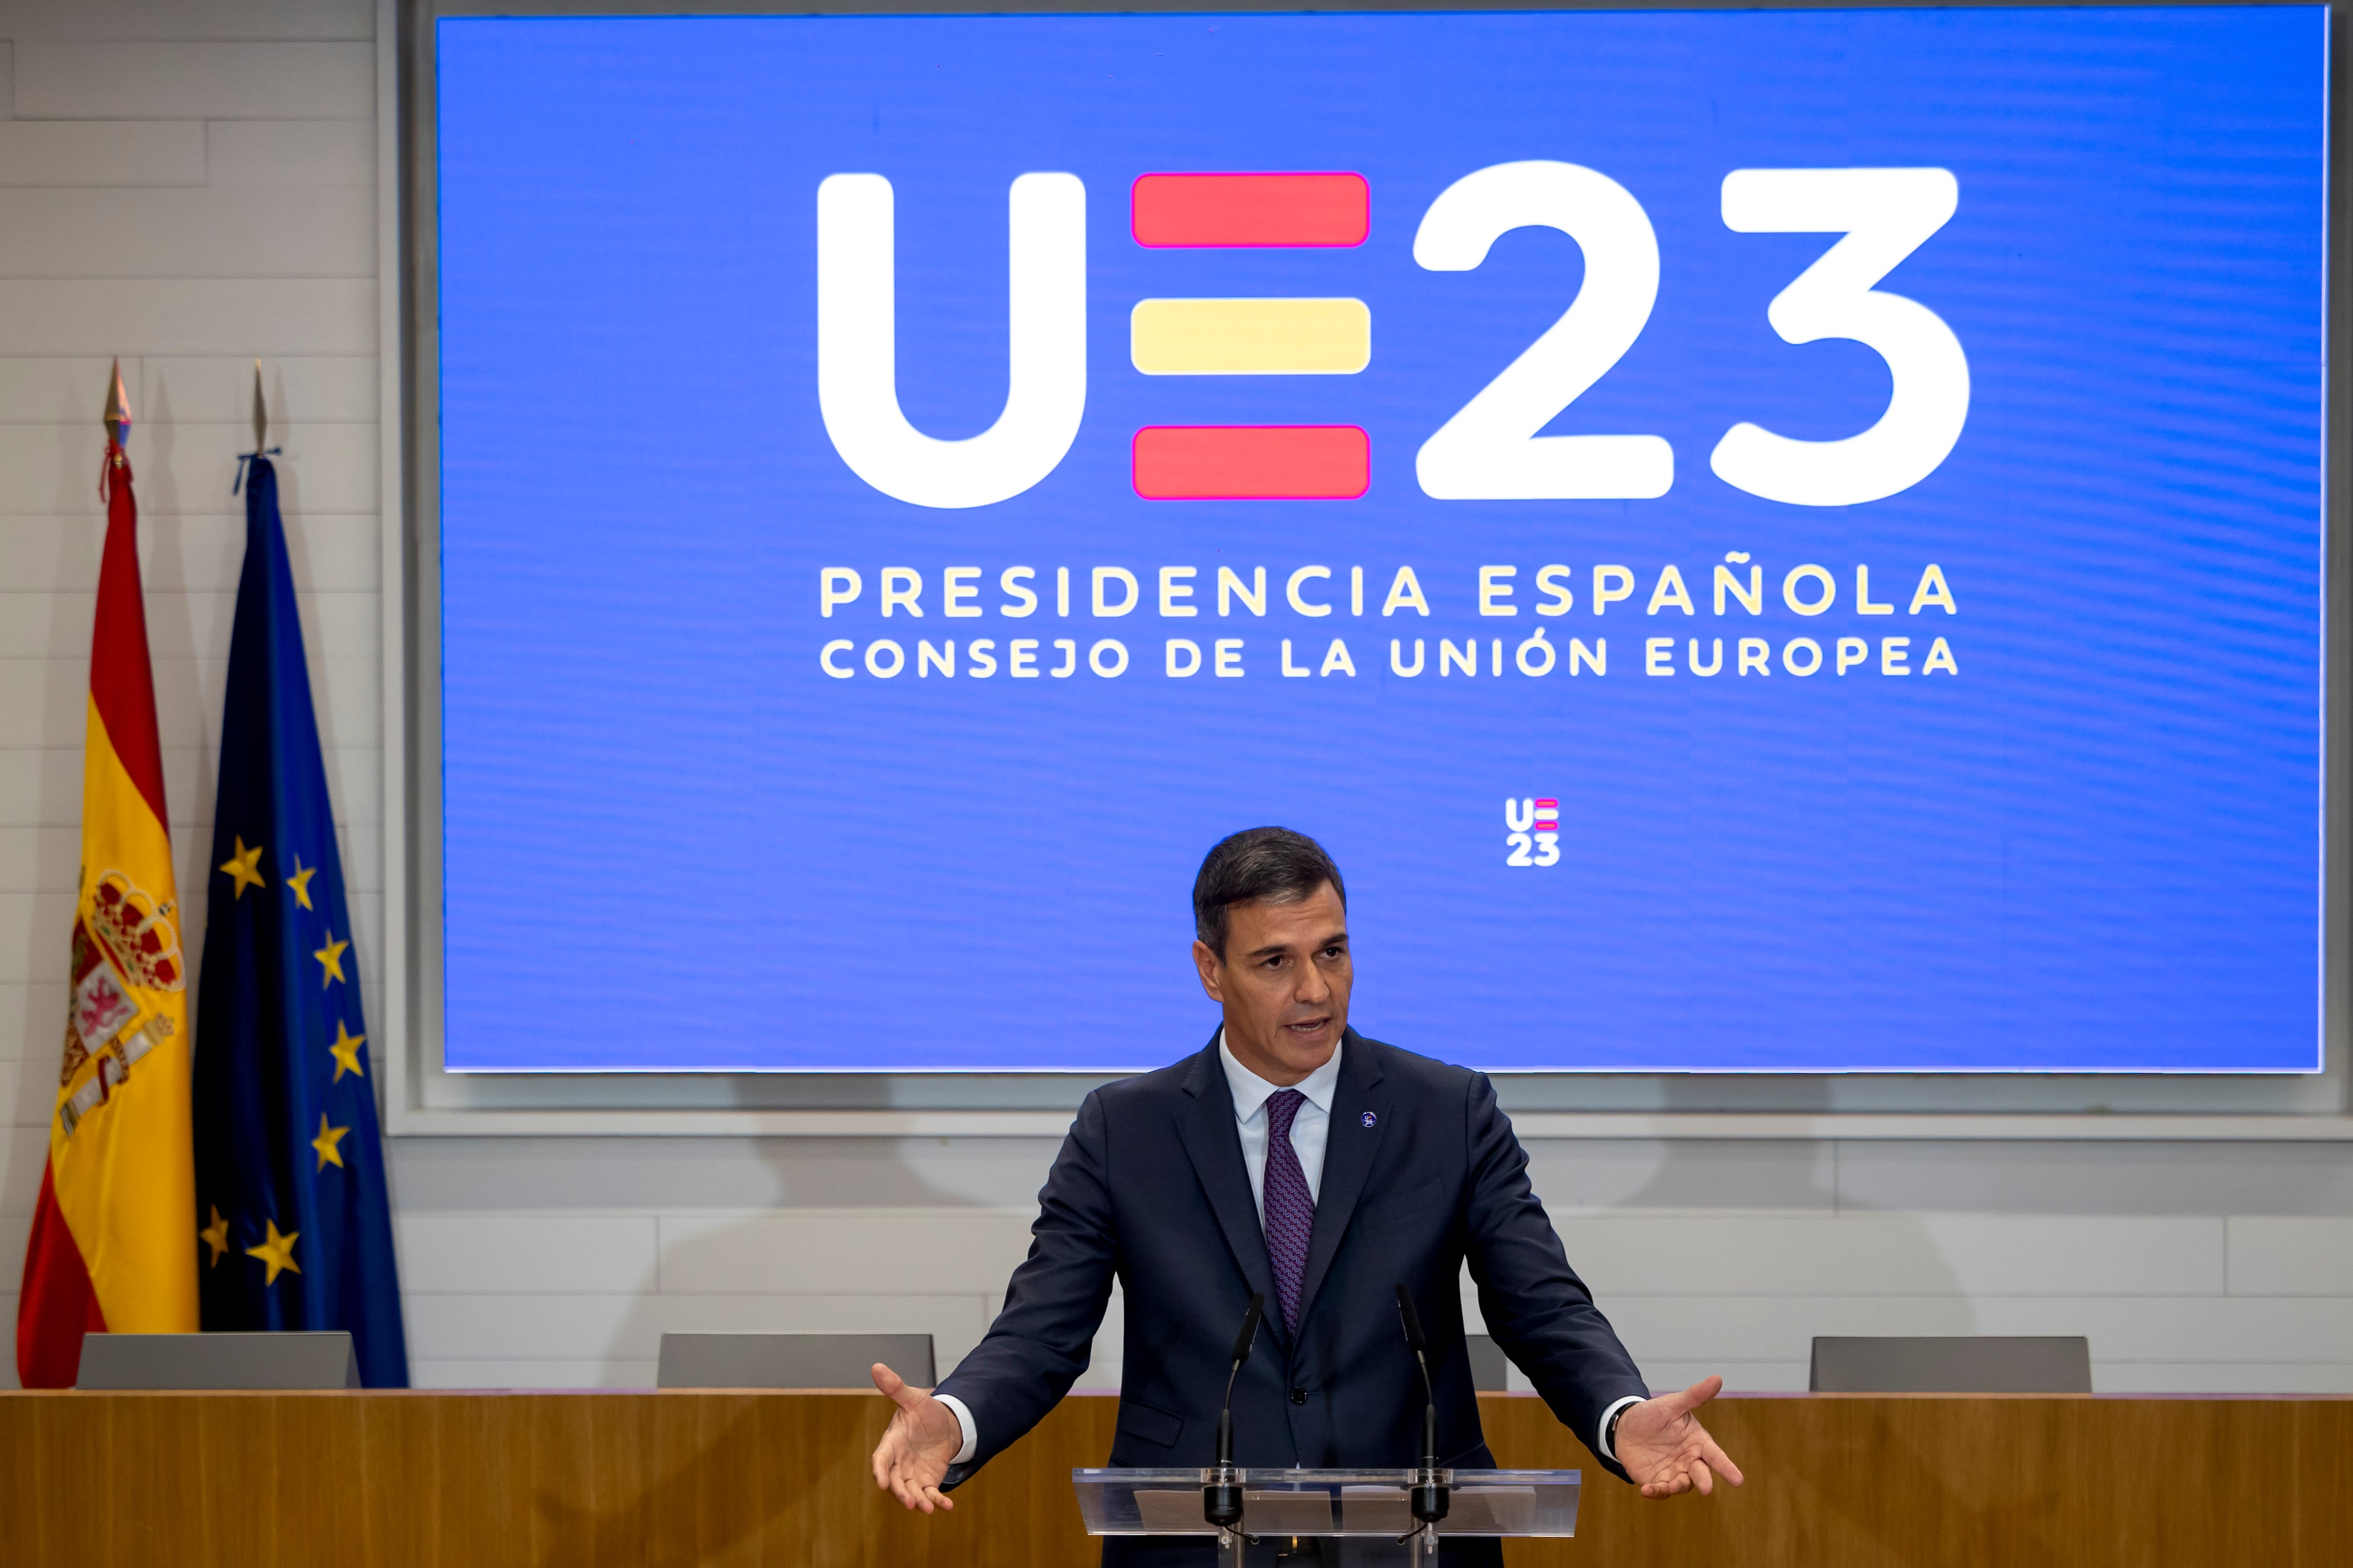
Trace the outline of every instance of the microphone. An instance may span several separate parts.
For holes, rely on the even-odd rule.
[[[1415,1485],[1410,1489],[1411,1513],[1417,1523],[1428,1529],[1445,1518],[1449,1510],[1449,1489],[1440,1482],[1437,1454],[1437,1417],[1433,1390],[1427,1364],[1427,1343],[1409,1290],[1402,1282],[1395,1287],[1400,1322],[1407,1342],[1418,1363],[1425,1392],[1425,1404],[1421,1460]]]
[[[1231,1352],[1231,1366],[1219,1423],[1214,1479],[1203,1489],[1206,1521],[1226,1531],[1240,1522],[1243,1512],[1242,1487],[1236,1478],[1232,1457],[1231,1396],[1238,1373],[1250,1357],[1263,1312],[1264,1293],[1251,1295]]]

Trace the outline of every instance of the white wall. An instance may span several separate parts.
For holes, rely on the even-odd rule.
[[[42,1164],[64,1006],[66,935],[75,879],[86,651],[102,518],[94,492],[106,362],[119,353],[133,400],[149,615],[187,929],[201,931],[216,730],[242,526],[228,488],[245,434],[251,356],[267,363],[288,512],[364,974],[382,975],[374,12],[370,0],[0,0],[0,1292],[12,1291]],[[2087,1332],[2104,1390],[2353,1390],[2353,1152],[2330,1144],[1549,1142],[1533,1148],[1538,1182],[1583,1268],[1656,1384],[1722,1370],[1738,1388],[1802,1388],[1809,1337],[1819,1332]],[[978,1337],[1016,1259],[1051,1143],[1015,1140],[411,1139],[391,1151],[413,1357],[421,1384],[539,1386],[646,1384],[662,1328],[881,1328],[931,1331],[947,1365]],[[1117,1382],[1115,1322],[1089,1384]]]

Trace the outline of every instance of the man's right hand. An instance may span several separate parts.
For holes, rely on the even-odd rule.
[[[954,1509],[954,1501],[938,1489],[964,1440],[962,1427],[955,1414],[925,1390],[913,1388],[884,1364],[875,1363],[870,1371],[876,1388],[897,1405],[890,1425],[872,1456],[872,1470],[878,1488],[891,1491],[906,1509],[931,1511]]]

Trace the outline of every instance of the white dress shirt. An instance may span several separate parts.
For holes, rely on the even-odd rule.
[[[1219,1048],[1234,1104],[1240,1142],[1251,1193],[1264,1227],[1264,1182],[1270,1119],[1265,1104],[1282,1087],[1263,1079],[1241,1064],[1226,1043],[1220,1031]],[[1330,1123],[1330,1114],[1344,1047],[1336,1046],[1330,1059],[1293,1087],[1306,1097],[1294,1114],[1289,1138],[1313,1198],[1318,1198]]]
[[[1219,1032],[1219,1051],[1230,1090],[1250,1192],[1264,1226],[1264,1182],[1270,1122],[1265,1102],[1282,1088],[1261,1079],[1239,1061]],[[1295,1111],[1289,1138],[1313,1199],[1320,1199],[1320,1185],[1343,1047],[1336,1045],[1331,1058],[1293,1087],[1306,1098]],[[964,1440],[952,1464],[967,1463],[977,1448],[976,1425],[967,1406],[953,1394],[936,1396],[955,1415]],[[1641,1400],[1630,1395],[1612,1405],[1602,1415],[1595,1444],[1605,1458],[1615,1459],[1607,1440],[1611,1420],[1620,1410]]]

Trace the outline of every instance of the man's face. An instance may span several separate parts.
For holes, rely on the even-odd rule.
[[[1328,882],[1305,900],[1288,903],[1251,902],[1230,906],[1228,940],[1222,957],[1198,940],[1192,949],[1204,990],[1224,1008],[1226,1043],[1241,1064],[1269,1082],[1289,1086],[1304,1079],[1331,1058],[1346,1026],[1353,973],[1342,900]]]

